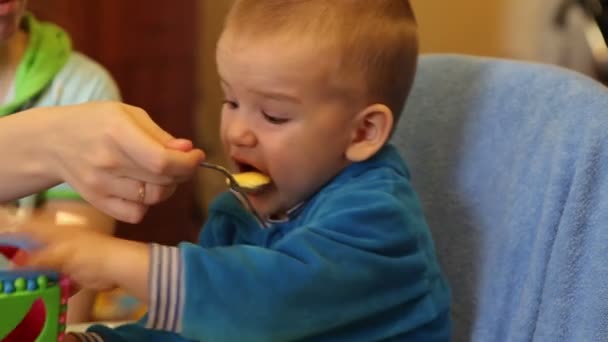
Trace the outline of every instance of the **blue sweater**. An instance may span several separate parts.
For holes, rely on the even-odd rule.
[[[198,245],[183,242],[177,247],[153,246],[150,303],[150,311],[141,324],[126,325],[113,330],[99,326],[91,327],[88,341],[188,341],[281,341],[304,340],[327,341],[448,341],[450,336],[449,289],[436,260],[433,243],[417,197],[411,185],[406,167],[394,147],[386,146],[372,159],[349,166],[282,222],[272,222],[271,228],[262,229],[231,193],[222,194],[211,206],[209,219],[203,230]]]

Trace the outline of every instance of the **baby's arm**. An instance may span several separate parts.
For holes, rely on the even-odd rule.
[[[366,340],[375,340],[397,326],[397,332],[414,331],[437,317],[447,306],[447,298],[436,294],[434,290],[445,285],[439,279],[439,270],[429,266],[430,251],[421,245],[424,225],[415,224],[422,221],[421,213],[405,214],[409,209],[394,199],[386,206],[386,198],[375,198],[369,194],[357,199],[357,193],[347,192],[350,203],[359,203],[368,210],[352,210],[352,207],[320,213],[322,220],[287,234],[276,243],[267,247],[248,245],[221,246],[208,248],[183,242],[179,247],[153,246],[103,237],[104,242],[82,239],[82,254],[71,258],[64,254],[63,265],[79,262],[71,267],[59,268],[72,276],[79,271],[94,271],[99,283],[90,278],[84,286],[120,286],[149,303],[149,314],[141,326],[131,326],[115,330],[95,326],[90,331],[106,341],[134,341],[160,330],[194,340],[245,340],[249,341],[294,340],[323,335],[325,339],[332,340],[332,332],[347,331]],[[373,329],[360,323],[370,319],[381,324],[384,313],[388,315],[396,310],[404,317],[396,324],[394,318],[388,321],[389,326]],[[216,217],[212,227],[225,226]],[[382,225],[378,227],[376,219],[382,217]],[[214,231],[210,229],[202,234],[213,235]],[[96,254],[93,250],[102,250],[103,254]]]
[[[97,290],[105,290],[120,287],[142,300],[147,301],[148,285],[148,276],[150,264],[150,248],[148,244],[120,239],[76,226],[64,226],[50,227],[39,223],[30,225],[23,229],[40,247],[30,252],[24,264],[29,267],[54,269],[65,274],[77,284],[85,288]]]
[[[47,197],[47,199],[41,207],[37,209],[32,219],[50,225],[50,229],[57,229],[53,226],[66,225],[74,225],[78,226],[82,229],[89,229],[104,234],[112,235],[114,231],[115,221],[109,216],[103,213],[80,199],[74,199],[51,197]],[[75,323],[79,322],[90,321],[92,311],[95,298],[97,292],[90,289],[84,289],[71,298],[69,302],[67,315],[68,323]],[[53,194],[53,192],[47,192],[47,194]]]

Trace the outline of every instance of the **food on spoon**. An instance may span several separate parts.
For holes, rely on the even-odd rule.
[[[233,174],[233,177],[239,187],[246,190],[255,190],[260,188],[270,183],[270,178],[266,175],[259,172],[253,171],[244,172]],[[226,181],[229,182],[229,180]]]

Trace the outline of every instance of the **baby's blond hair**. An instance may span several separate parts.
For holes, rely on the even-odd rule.
[[[414,16],[408,0],[236,0],[227,18],[226,28],[237,31],[239,35],[255,39],[287,34],[294,39],[310,39],[316,46],[333,49],[337,54],[335,75],[343,83],[362,81],[364,85],[364,94],[351,94],[359,98],[363,95],[368,103],[381,103],[388,106],[397,120],[402,110],[415,74],[418,50],[417,30]]]

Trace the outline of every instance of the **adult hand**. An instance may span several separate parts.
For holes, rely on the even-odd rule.
[[[46,161],[42,165],[47,166],[54,176],[74,187],[86,200],[99,209],[120,220],[133,223],[139,222],[143,217],[149,205],[160,202],[172,194],[177,184],[188,179],[196,169],[198,164],[204,157],[204,153],[198,149],[194,149],[190,140],[176,139],[153,122],[145,111],[139,108],[116,102],[92,102],[73,106],[37,108],[33,110],[45,124],[45,129],[39,133],[40,143],[47,147],[39,154],[39,158]]]

